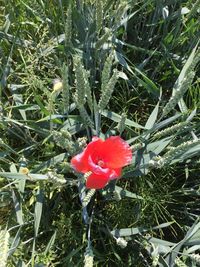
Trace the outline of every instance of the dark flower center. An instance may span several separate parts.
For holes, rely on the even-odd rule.
[[[97,165],[103,168],[104,166],[105,168],[105,164],[104,161],[100,160],[98,160]]]

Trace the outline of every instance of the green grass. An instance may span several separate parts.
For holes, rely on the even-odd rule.
[[[5,0],[0,4],[0,173],[0,222],[1,230],[9,231],[9,249],[7,253],[5,240],[1,238],[0,243],[6,252],[0,255],[0,261],[8,256],[7,266],[84,266],[85,255],[94,255],[94,266],[170,266],[182,266],[180,260],[188,266],[198,266],[199,231],[199,183],[198,179],[200,142],[183,145],[183,142],[199,139],[199,101],[200,97],[199,82],[199,0],[171,1],[165,5],[163,1],[113,1],[87,1]],[[123,176],[116,185],[112,182],[103,190],[98,190],[85,209],[82,207],[80,190],[77,186],[81,176],[74,173],[69,164],[72,156],[80,152],[93,135],[99,135],[106,138],[111,135],[120,135],[133,146],[140,144],[140,149],[134,151],[133,163],[124,169]],[[188,127],[174,131],[166,128],[188,121]],[[117,243],[117,237],[125,238],[128,243],[127,247],[121,248]],[[63,87],[55,91],[54,80],[59,78],[63,83]],[[89,224],[85,223],[84,218],[88,214],[91,220]],[[155,135],[162,130],[166,130],[166,136]],[[125,113],[127,119],[118,127]],[[117,77],[113,76],[114,69],[118,70]]]

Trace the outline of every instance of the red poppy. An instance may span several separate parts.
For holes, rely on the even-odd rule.
[[[127,142],[126,142],[118,136],[112,136],[105,140],[105,141],[97,137],[93,137],[92,141],[86,147],[83,152],[75,156],[71,160],[71,164],[74,169],[79,172],[83,173],[92,172],[87,179],[86,183],[86,187],[90,189],[100,189],[104,187],[110,180],[118,178],[121,176],[122,167],[123,167],[131,163],[132,159],[132,152],[130,147]]]

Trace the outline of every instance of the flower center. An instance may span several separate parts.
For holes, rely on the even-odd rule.
[[[98,160],[97,165],[101,167],[104,167],[105,165],[105,164],[102,160]]]

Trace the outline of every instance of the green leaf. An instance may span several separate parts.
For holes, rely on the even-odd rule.
[[[171,248],[169,253],[168,253],[166,258],[165,259],[169,264],[170,266],[174,266],[175,259],[179,253],[180,250],[183,245],[187,246],[190,245],[199,245],[200,243],[200,226],[199,217],[188,231],[184,238],[178,243]]]
[[[174,87],[178,87],[181,82],[182,82],[185,77],[187,72],[190,68],[193,62],[195,55],[197,47],[197,46],[195,47],[194,48],[191,53],[183,67],[179,75],[178,79],[177,79]]]
[[[23,47],[27,47],[32,45],[32,42],[18,38],[16,36],[9,34],[8,34],[4,32],[0,31],[0,37],[1,39],[5,39],[9,41],[10,42],[14,43]]]
[[[156,141],[147,145],[146,150],[147,148],[147,152],[152,152],[156,154],[156,155],[160,154],[171,141],[172,141],[173,137],[174,136],[171,136],[164,138],[158,141]]]
[[[137,151],[137,152],[133,157],[132,162],[134,162],[136,167],[133,170],[125,172],[123,175],[124,178],[129,178],[138,177],[144,175],[146,175],[149,171],[149,162],[152,157],[156,155],[152,153],[144,154],[142,153],[144,152]]]
[[[72,250],[65,258],[63,263],[65,264],[65,265],[62,265],[64,266],[68,266],[70,265],[66,265],[67,264],[70,262],[71,262],[72,257],[76,255],[84,246],[85,245],[81,245],[81,246],[77,248]]]
[[[127,15],[123,17],[119,23],[118,28],[122,26],[123,25],[127,25],[127,23],[133,16],[139,12],[139,9],[134,12]]]
[[[117,122],[121,121],[121,116],[114,112],[106,110],[102,110],[104,111],[101,111],[101,114],[106,117],[112,120],[113,121]],[[126,125],[131,126],[137,128],[145,129],[146,128],[137,123],[132,121],[133,120],[126,119],[125,122]]]
[[[116,229],[112,231],[111,232],[112,235],[116,237],[120,237],[124,236],[123,237],[139,234],[152,230],[152,229],[155,230],[168,227],[169,226],[175,222],[166,222],[168,223],[164,223],[152,228],[153,229],[142,228],[144,227],[128,228],[120,229]]]
[[[94,94],[93,96],[93,103],[94,101],[93,105],[94,109],[94,113],[95,127],[96,135],[99,136],[101,125],[101,119],[98,106],[95,96]]]
[[[145,126],[146,129],[151,129],[154,125],[156,121],[158,115],[159,105],[159,101],[153,110],[146,123]]]
[[[14,252],[15,252],[17,248],[20,243],[20,237],[22,226],[20,226],[12,242],[10,249],[9,248],[9,253],[8,253],[10,257]]]
[[[179,113],[175,115],[156,124],[154,126],[152,130],[154,131],[159,130],[165,127],[166,126],[167,126],[177,119],[183,115],[180,113]]]
[[[23,128],[29,129],[30,130],[34,130],[32,131],[37,132],[41,134],[45,135],[49,134],[49,130],[43,129],[45,128],[38,127],[35,123],[31,122],[30,121],[31,126],[30,124],[29,126],[24,123],[19,122],[15,120],[11,119],[7,117],[4,117],[4,121],[6,122],[10,122],[20,126]]]
[[[22,195],[24,192],[25,187],[26,179],[19,179],[15,184],[16,187],[19,193],[20,192]],[[10,169],[11,173],[15,174],[13,175],[18,174],[17,168],[16,168],[15,164],[11,164]]]
[[[24,224],[23,220],[23,216],[22,207],[21,201],[19,201],[13,189],[12,191],[12,196],[15,210],[17,219],[17,221],[20,225]]]
[[[140,196],[127,190],[123,189],[120,187],[119,186],[115,186],[115,191],[120,194],[121,197],[127,197],[137,199],[143,200],[141,199],[144,199]]]
[[[189,248],[185,251],[183,252],[189,254],[191,253],[195,253],[194,252],[200,249],[200,245],[195,245]]]
[[[16,105],[19,106],[23,105],[23,96],[20,94],[13,94],[15,93],[12,94],[13,100],[14,100]],[[26,114],[25,110],[21,109],[19,109],[19,111],[24,121],[25,119],[26,121]]]
[[[42,163],[37,167],[33,170],[33,172],[37,172],[41,170],[46,169],[52,166],[54,166],[58,163],[62,162],[64,159],[68,158],[68,154],[66,153],[62,153],[50,159],[49,160]]]
[[[47,254],[54,244],[55,242],[57,231],[55,231],[50,240],[48,243],[48,244],[45,250],[45,254]]]
[[[200,243],[200,222],[197,221],[199,221],[199,217],[188,231],[184,239],[184,240],[188,246],[189,244],[190,243],[194,241],[198,241],[199,245]]]
[[[170,267],[167,263],[163,257],[164,256],[159,255],[159,267]]]
[[[42,212],[43,207],[44,195],[43,190],[39,187],[37,192],[36,199],[35,209],[34,216],[34,227],[35,237],[37,237],[40,224]]]
[[[39,174],[35,174],[31,173],[27,175],[19,173],[4,172],[0,172],[0,176],[10,179],[18,179],[16,180],[20,179],[24,180],[27,179],[35,181],[40,180],[46,180],[48,179],[47,175]]]
[[[185,152],[184,153],[173,160],[171,161],[170,165],[174,164],[178,162],[183,161],[187,159],[189,159],[196,156],[200,154],[200,144],[195,145],[197,146],[192,147]]]
[[[115,50],[115,54],[116,60],[120,65],[131,73],[133,74],[133,72],[127,62],[122,54],[116,51]]]
[[[191,121],[193,119],[197,112],[197,110],[195,107],[194,111],[193,109],[191,113],[186,120],[187,121]]]
[[[61,124],[62,123],[61,120],[59,120],[57,119],[62,119],[67,117],[68,116],[57,114],[51,114],[53,115],[49,115],[37,121],[38,122],[48,121],[52,120],[56,120],[56,122],[60,123]]]
[[[18,109],[26,111],[31,110],[40,110],[40,107],[39,106],[35,104],[36,105],[30,104],[20,104],[22,105],[12,106],[12,109],[17,109],[18,111]]]
[[[73,135],[78,133],[82,130],[85,129],[84,124],[82,123],[75,123],[75,124],[68,128],[68,130],[72,136]]]
[[[47,116],[49,115],[49,112],[43,104],[41,100],[41,97],[39,96],[33,91],[35,102],[36,100],[37,104],[40,108],[41,112]]]
[[[160,95],[160,91],[159,89],[155,84],[154,82],[153,84],[153,81],[149,79],[146,75],[137,68],[135,68],[136,73],[137,72],[142,76],[143,80],[141,79],[137,76],[136,77],[142,85],[146,88],[149,93],[151,93],[157,97],[161,96]]]
[[[171,242],[164,240],[152,237],[148,238],[150,237],[145,237],[148,241],[148,242],[152,243],[156,245],[160,245],[168,247],[176,245],[176,243]]]

